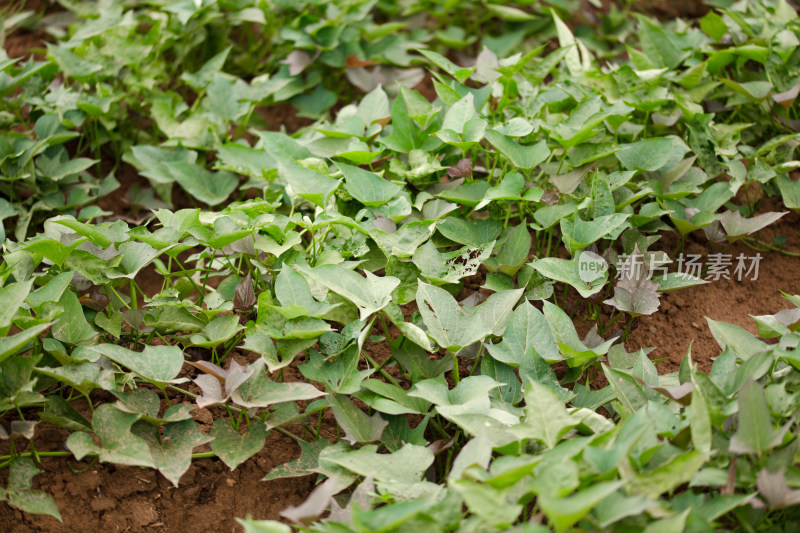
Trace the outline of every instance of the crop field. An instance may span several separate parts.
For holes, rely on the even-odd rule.
[[[716,531],[795,533],[800,525],[800,21],[795,0],[628,1],[624,0],[17,0],[0,6],[0,532],[525,532],[710,533]]]

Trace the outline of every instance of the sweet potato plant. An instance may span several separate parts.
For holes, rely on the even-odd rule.
[[[703,18],[656,20],[625,5],[599,10],[599,2],[558,1],[242,0],[65,1],[48,14],[5,8],[4,32],[37,26],[50,36],[45,48],[24,59],[0,55],[0,235],[0,433],[8,475],[0,500],[23,511],[60,516],[52,497],[31,487],[42,456],[152,467],[177,486],[192,461],[220,460],[233,469],[263,449],[269,431],[282,431],[299,442],[301,457],[264,473],[265,480],[316,473],[319,482],[304,504],[285,509],[282,523],[239,518],[246,532],[331,531],[787,531],[799,521],[800,296],[787,294],[786,310],[756,318],[759,337],[726,323],[707,320],[721,350],[708,374],[700,372],[687,352],[677,373],[659,374],[646,349],[627,353],[624,342],[636,317],[658,313],[661,293],[713,281],[708,271],[678,272],[673,267],[682,250],[659,247],[662,234],[703,234],[712,242],[743,241],[756,252],[792,254],[779,234],[767,239],[757,233],[800,205],[799,165],[800,18],[787,0],[711,1]],[[47,423],[71,431],[62,451],[39,451],[33,443],[37,428]],[[308,120],[298,131],[271,131],[264,117],[280,106]],[[208,429],[193,418],[194,409],[208,409],[215,419]],[[336,439],[321,436],[326,413],[333,413]],[[597,323],[587,336],[577,335],[574,317]]]

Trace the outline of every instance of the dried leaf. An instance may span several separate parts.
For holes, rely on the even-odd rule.
[[[357,54],[355,53],[347,57],[345,65],[347,69],[351,69],[376,65],[376,62],[367,60],[363,60],[359,59]]]
[[[786,108],[790,108],[800,92],[800,81],[791,88],[785,92],[773,94],[772,97],[773,101]]]
[[[246,277],[241,280],[237,285],[235,289],[233,303],[234,309],[248,309],[254,306],[256,302],[256,297],[250,274],[248,273]]]
[[[458,165],[453,166],[448,169],[448,174],[450,178],[457,178],[462,177],[471,176],[473,168],[471,159],[467,158],[463,158],[456,164]]]

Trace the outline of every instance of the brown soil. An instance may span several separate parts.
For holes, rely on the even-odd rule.
[[[712,281],[710,283],[665,294],[659,310],[651,316],[641,318],[638,328],[632,332],[626,343],[628,351],[646,347],[657,347],[650,355],[651,359],[669,359],[658,365],[659,373],[676,372],[691,343],[692,360],[705,372],[709,371],[713,360],[721,351],[710,331],[705,317],[734,324],[757,336],[756,322],[748,316],[772,314],[793,306],[779,293],[800,294],[800,259],[775,252],[760,252],[761,258],[757,280],[743,276],[741,282],[735,279]],[[702,254],[704,263],[710,253],[731,254],[734,265],[740,253],[753,258],[757,252],[740,242],[725,246],[707,243],[703,233],[691,237],[684,250],[684,254]],[[787,237],[785,250],[800,252],[800,214],[791,212],[774,225],[760,232],[762,241],[770,242],[774,234]]]
[[[265,481],[260,481],[272,468],[299,457],[300,449],[293,439],[273,430],[268,436],[264,449],[232,472],[218,459],[195,460],[181,479],[177,488],[156,471],[108,464],[96,464],[83,473],[75,474],[68,468],[71,462],[63,458],[44,458],[40,466],[45,473],[34,478],[34,487],[53,495],[63,518],[63,524],[52,517],[28,514],[4,505],[0,505],[0,530],[16,533],[38,532],[157,531],[184,532],[224,532],[241,530],[234,518],[250,515],[257,519],[278,519],[283,508],[301,503],[313,488],[315,476]],[[36,445],[38,451],[62,451],[68,432],[42,424],[39,428]],[[5,468],[0,476],[4,485],[8,473]],[[73,465],[77,469],[86,468],[86,462]],[[199,416],[207,416],[210,423],[211,415],[207,411]]]
[[[37,28],[30,30],[18,28],[5,36],[3,46],[10,58],[26,57],[32,55],[37,60],[43,60],[45,55],[45,43],[53,39],[45,30]],[[22,10],[31,11],[37,14],[43,14],[60,11],[61,7],[45,0],[0,0],[0,10],[10,9],[9,13],[16,13]]]

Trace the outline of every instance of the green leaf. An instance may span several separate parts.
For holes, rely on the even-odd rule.
[[[547,278],[567,284],[575,288],[582,297],[587,298],[595,294],[603,288],[608,279],[608,266],[603,258],[593,253],[583,251],[570,260],[548,257],[529,263],[534,269]]]
[[[433,462],[434,458],[433,452],[426,447],[407,444],[397,451],[389,454],[377,453],[377,445],[366,445],[356,450],[324,455],[321,459],[321,463],[330,463],[365,477],[371,477],[378,481],[415,483],[420,481],[424,473]]]
[[[722,17],[713,11],[710,11],[700,19],[700,26],[702,31],[718,42],[720,42],[725,34],[728,33],[728,28]]]
[[[666,292],[708,283],[711,281],[709,280],[705,280],[691,275],[684,272],[671,272],[661,276],[653,277],[651,280],[658,284],[657,292]]]
[[[28,296],[33,285],[33,279],[27,281],[15,283],[7,286],[0,289],[0,301],[4,302],[0,310],[0,329],[4,329],[11,325],[12,320],[17,311]]]
[[[502,224],[492,218],[481,220],[470,220],[454,217],[447,217],[439,221],[436,226],[437,230],[445,237],[460,244],[472,247],[477,248],[493,243],[498,237],[502,230]]]
[[[261,408],[280,403],[314,399],[324,394],[309,383],[295,382],[286,383],[272,381],[264,368],[265,363],[262,359],[257,361],[250,366],[253,372],[251,376],[234,390],[230,397],[236,404],[249,408]]]
[[[74,272],[62,272],[48,281],[46,285],[29,294],[26,299],[27,303],[33,308],[38,307],[46,302],[58,302],[66,289],[70,284],[74,276]],[[0,291],[0,299],[4,296]]]
[[[514,200],[537,201],[541,198],[543,191],[537,187],[530,188],[522,197],[522,192],[525,184],[524,177],[519,172],[513,171],[504,175],[497,185],[488,189],[484,195],[482,200],[474,207],[476,211],[480,210],[491,202],[499,200]]]
[[[59,305],[63,308],[63,312],[53,325],[52,334],[54,338],[64,343],[72,345],[77,345],[86,344],[95,339],[97,335],[96,331],[88,323],[84,315],[83,309],[76,295],[72,291],[68,290],[64,292],[59,300]]]
[[[23,347],[50,327],[54,323],[46,323],[36,325],[17,334],[0,338],[0,364],[9,357],[15,355],[19,349]]]
[[[508,491],[497,490],[489,485],[476,483],[465,479],[453,483],[452,488],[460,494],[469,510],[482,520],[488,530],[497,530],[506,529],[518,519],[523,507],[517,503],[509,503]]]
[[[155,467],[147,442],[131,432],[131,427],[139,418],[138,414],[124,413],[111,404],[103,404],[94,410],[92,421],[93,431],[100,443],[99,447],[88,433],[81,432],[71,433],[66,442],[66,446],[79,461],[90,454],[97,455],[100,461],[126,465]]]
[[[615,393],[617,400],[631,413],[635,412],[647,404],[647,398],[641,386],[633,377],[628,374],[608,367],[602,363],[603,371],[608,381]]]
[[[544,315],[528,302],[524,301],[513,313],[511,319],[504,333],[502,342],[498,344],[486,344],[487,349],[493,358],[499,361],[519,368],[528,360],[532,360],[535,354],[550,362],[558,361],[564,359],[559,352]]]
[[[180,77],[180,79],[190,85],[192,88],[200,90],[210,83],[215,74],[221,72],[228,56],[233,46],[229,46],[204,63],[200,69],[193,73],[183,72]],[[184,25],[191,15],[178,15]],[[195,3],[195,7],[199,8],[200,4]]]
[[[376,174],[360,168],[340,163],[335,163],[344,176],[346,189],[354,198],[366,206],[374,207],[381,206],[396,196],[402,191],[402,187],[380,177]]]
[[[734,325],[719,321],[715,321],[707,317],[705,317],[712,334],[722,350],[729,348],[741,359],[745,361],[749,359],[754,355],[764,352],[768,350],[768,345],[755,337],[747,331]]]
[[[553,8],[551,14],[556,27],[560,49],[566,49],[564,60],[569,71],[570,75],[578,77],[582,74],[584,69],[582,64],[580,52],[578,48],[576,39],[569,28],[557,15]]]
[[[578,250],[585,248],[599,239],[613,235],[616,237],[630,215],[621,213],[614,213],[614,214],[602,216],[590,221],[585,221],[576,215],[569,218],[563,218],[559,221],[562,233],[562,238],[569,252],[574,254]]]
[[[343,438],[353,444],[374,442],[379,440],[384,429],[388,423],[377,412],[370,417],[353,404],[351,400],[345,395],[331,394],[328,399],[337,422],[341,428],[346,432]]]
[[[576,367],[590,360],[598,358],[609,351],[611,344],[615,342],[616,337],[590,348],[580,340],[571,319],[564,311],[557,306],[545,300],[543,304],[543,312],[558,347],[570,367]]]
[[[410,396],[407,391],[398,386],[375,379],[369,379],[363,382],[361,390],[356,396],[372,408],[376,410],[390,415],[413,414],[426,414],[431,406],[428,402]],[[386,437],[385,432],[383,437]]]
[[[296,164],[286,164],[281,162],[279,165],[279,176],[290,186],[295,194],[323,208],[328,198],[338,187],[340,182],[316,171],[305,168]]]
[[[545,140],[532,145],[521,145],[509,137],[502,134],[494,130],[487,130],[485,135],[487,139],[492,145],[512,162],[516,167],[529,170],[544,162],[551,153]]]
[[[692,441],[695,448],[703,454],[710,454],[712,446],[712,431],[708,403],[705,397],[705,393],[702,388],[696,381],[694,371],[692,371],[692,382],[693,388],[691,402],[688,415],[692,437]]]
[[[655,500],[663,493],[672,491],[681,485],[690,481],[704,464],[708,460],[708,456],[696,450],[692,450],[681,454],[670,461],[652,470],[645,471],[633,477],[627,479],[626,492],[630,495],[640,495]]]
[[[91,430],[91,423],[76,410],[62,397],[56,395],[52,395],[47,398],[44,410],[39,413],[39,418],[43,421],[58,427],[62,427],[74,431],[87,431]]]
[[[42,472],[35,465],[31,459],[25,458],[15,458],[9,465],[8,485],[5,489],[0,486],[0,501],[4,501],[13,507],[32,514],[46,514],[54,517],[62,521],[58,508],[52,496],[42,491],[33,489],[33,477]]]
[[[666,164],[673,159],[673,152],[678,150],[675,143],[672,138],[653,138],[639,141],[629,145],[614,153],[615,157],[619,160],[623,167],[629,170],[652,171],[656,171],[662,168]]]
[[[362,381],[372,374],[373,370],[358,370],[359,350],[357,345],[352,345],[334,360],[326,360],[322,354],[311,348],[308,363],[300,366],[299,370],[307,379],[323,383],[328,391],[343,394],[354,394],[360,390]]]
[[[781,444],[784,435],[788,429],[790,424],[781,429],[776,430],[773,426],[770,411],[762,387],[756,382],[748,380],[741,389],[738,396],[738,402],[739,410],[737,431],[730,440],[729,451],[733,453],[744,454],[760,454]]]
[[[361,319],[365,319],[375,312],[385,307],[391,300],[391,293],[400,283],[400,279],[390,276],[378,277],[368,271],[365,272],[366,278],[340,265],[327,264],[310,269],[302,270],[318,283],[349,300],[358,307]]]
[[[487,269],[491,272],[499,271],[509,276],[514,276],[529,257],[532,240],[531,234],[525,224],[520,224],[515,226],[505,235],[505,239],[499,250],[495,256],[484,262]]]
[[[100,344],[87,349],[102,355],[138,374],[148,380],[159,383],[173,382],[180,372],[183,365],[184,359],[182,350],[177,346],[149,345],[145,346],[142,352],[136,352],[120,346],[111,344]]]
[[[211,450],[232,470],[264,448],[267,435],[266,425],[260,420],[252,420],[243,434],[237,431],[227,419],[219,418],[214,421],[210,434],[214,439],[211,443]]]
[[[568,431],[581,423],[582,417],[568,414],[563,402],[550,387],[536,382],[531,382],[526,386],[525,397],[525,418],[519,425],[511,427],[511,431],[521,439],[532,439],[541,442],[548,448],[553,448],[564,436]]]
[[[463,83],[474,71],[476,67],[468,68],[461,68],[445,57],[433,51],[424,49],[419,49],[419,52],[434,64],[456,79],[459,83]]]
[[[477,307],[467,309],[460,307],[453,297],[445,290],[419,281],[416,298],[417,304],[428,334],[442,347],[452,352],[457,352],[462,348],[480,340],[491,332],[491,327],[486,324],[476,311]]]
[[[215,206],[225,201],[236,188],[239,182],[238,178],[234,175],[224,171],[212,172],[197,164],[179,161],[170,163],[169,168],[173,177],[183,188],[187,192],[195,198],[211,206]]]
[[[313,298],[306,279],[291,268],[282,268],[275,280],[275,293],[282,306],[273,308],[287,318],[295,318],[301,316],[322,317],[336,306],[319,302]]]
[[[94,363],[72,363],[64,366],[52,368],[44,367],[36,367],[37,372],[50,376],[76,389],[86,395],[96,388],[107,390],[113,390],[115,387],[114,374],[111,370],[106,370]]]
[[[548,519],[555,527],[556,531],[567,531],[590,511],[621,487],[623,483],[619,481],[611,481],[598,483],[564,498],[555,497],[549,493],[540,493],[537,501]]]
[[[139,422],[132,427],[132,433],[140,437],[146,441],[150,449],[154,465],[176,488],[181,476],[189,469],[191,462],[191,455],[194,448],[212,440],[212,436],[202,435],[199,426],[194,420],[184,420],[165,424],[163,434],[159,434],[159,428],[151,424]]]
[[[202,332],[190,336],[190,340],[192,345],[209,348],[215,347],[231,339],[239,333],[244,328],[239,323],[238,316],[234,315],[218,316],[204,326]]]
[[[473,93],[468,93],[462,98],[450,107],[445,115],[441,128],[443,130],[450,130],[460,134],[465,133],[465,125],[470,121],[479,117],[475,109]]]
[[[293,461],[273,467],[261,481],[266,481],[276,479],[296,477],[307,475],[319,471],[318,463],[320,452],[324,449],[331,445],[331,441],[321,438],[312,442],[298,441],[301,451],[300,457]]]
[[[727,239],[732,242],[745,235],[751,234],[772,224],[789,212],[777,212],[763,213],[750,218],[745,218],[737,211],[732,211],[728,210],[720,215],[719,220],[726,234]]]
[[[48,52],[47,53],[59,67],[62,72],[78,81],[85,82],[95,77],[93,75],[103,70],[103,66],[99,64],[84,60],[64,46],[57,46],[50,43],[46,43]]]

